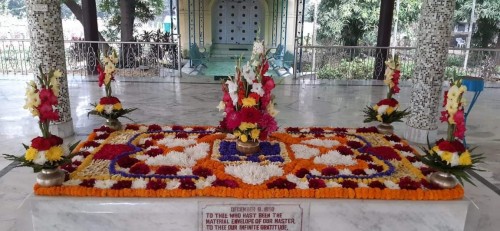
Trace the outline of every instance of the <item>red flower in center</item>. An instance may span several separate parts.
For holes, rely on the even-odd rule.
[[[244,107],[246,108],[242,108],[240,112],[242,122],[255,123],[259,122],[262,116],[262,114],[259,110],[254,107]]]

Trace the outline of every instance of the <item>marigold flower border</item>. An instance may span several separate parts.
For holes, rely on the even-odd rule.
[[[175,189],[171,190],[163,189],[156,190],[150,189],[102,189],[93,187],[73,186],[42,187],[35,183],[34,188],[34,194],[40,196],[65,196],[88,197],[155,197],[159,198],[172,197],[182,198],[193,197],[228,197],[246,199],[290,198],[318,198],[361,199],[400,200],[454,200],[463,198],[464,194],[463,186],[459,185],[451,189],[427,190],[419,189],[414,190],[400,189],[391,189],[387,188],[383,189],[373,188],[331,188],[309,189],[253,189],[242,187],[238,188],[216,187],[211,187],[191,190]],[[96,133],[94,132],[89,135],[88,140],[92,140],[96,137]],[[83,146],[82,142],[75,150],[79,150]],[[335,129],[333,128],[325,127],[325,129]]]

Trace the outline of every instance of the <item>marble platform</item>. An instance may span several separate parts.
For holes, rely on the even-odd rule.
[[[417,230],[421,231],[432,230],[440,231],[445,230],[453,231],[470,230],[466,223],[470,226],[478,221],[478,215],[474,208],[470,208],[471,204],[470,200],[446,201],[391,201],[369,200],[339,200],[305,199],[257,200],[244,200],[221,198],[187,198],[181,199],[175,198],[161,199],[117,198],[97,198],[47,197],[31,196],[25,200],[21,211],[31,211],[31,216],[19,216],[18,230],[50,231],[69,230],[75,231],[92,230],[122,231],[133,230],[174,230],[191,231],[202,230],[199,224],[200,218],[201,204],[205,206],[213,204],[228,206],[243,205],[263,205],[272,206],[281,205],[300,206],[303,210],[301,226],[294,230],[311,231],[328,231],[333,229],[354,231],[361,230]],[[301,223],[299,218],[295,223]]]
[[[381,81],[339,80],[319,80],[304,78],[299,80],[286,79],[277,86],[274,92],[278,100],[277,110],[281,111],[277,118],[281,126],[331,126],[358,127],[363,119],[362,108],[366,105],[373,104],[386,94]],[[156,78],[147,78],[121,79],[113,85],[113,89],[127,107],[136,107],[141,108],[130,116],[138,123],[182,124],[189,125],[203,124],[208,125],[216,125],[221,118],[221,114],[215,109],[221,99],[220,82],[207,78]],[[486,163],[481,166],[488,171],[478,173],[491,183],[500,186],[500,125],[498,113],[500,109],[500,87],[494,84],[486,86],[468,120],[468,143],[474,146],[479,145],[478,152],[485,153]],[[22,142],[27,143],[37,134],[37,122],[22,107],[24,103],[25,80],[30,78],[19,79],[23,76],[15,76],[9,80],[3,80],[0,75],[0,100],[2,107],[0,114],[0,153],[22,153]],[[5,175],[0,176],[0,231],[32,230],[31,211],[26,203],[32,196],[35,174],[28,168],[11,169],[6,168],[11,162],[0,157],[0,171],[4,170]],[[64,142],[70,143],[74,140],[84,139],[93,129],[105,123],[102,119],[86,116],[91,103],[95,102],[104,94],[103,90],[98,88],[94,78],[76,76],[69,79],[69,90],[72,114],[76,135]],[[478,231],[497,231],[500,226],[500,196],[480,182],[474,181],[477,187],[465,184],[465,200],[471,201],[467,216],[478,215],[473,219],[467,219],[465,230]],[[398,97],[403,107],[407,107],[409,103],[411,83],[405,82]],[[404,122],[395,124],[396,134],[402,135],[405,129]],[[446,131],[444,125],[440,124],[437,136],[444,136]],[[60,224],[66,223],[65,216],[61,215]],[[385,230],[374,226],[367,230]],[[93,221],[88,221],[87,227],[91,227]],[[364,227],[361,221],[358,227]],[[62,198],[51,198],[56,201]],[[61,201],[71,201],[65,198]],[[337,226],[331,225],[331,230]]]

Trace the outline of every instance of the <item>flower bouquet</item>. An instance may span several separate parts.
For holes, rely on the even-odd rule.
[[[37,76],[38,84],[34,81],[29,81],[26,91],[26,103],[24,108],[29,110],[33,116],[39,118],[39,125],[42,135],[32,139],[30,146],[24,145],[26,151],[24,156],[19,156],[3,154],[6,159],[18,162],[15,167],[32,167],[35,172],[41,172],[45,174],[39,174],[37,178],[38,183],[43,186],[52,186],[52,181],[47,182],[46,176],[50,173],[52,177],[56,177],[54,185],[61,184],[64,179],[64,173],[57,169],[61,165],[71,160],[72,155],[68,155],[78,143],[71,145],[70,152],[66,152],[62,146],[63,139],[50,133],[49,129],[50,121],[59,121],[58,105],[59,85],[59,79],[62,75],[62,71],[57,70],[44,73],[39,66],[40,75]]]
[[[124,109],[119,99],[111,95],[112,93],[111,82],[114,81],[114,74],[116,70],[116,65],[118,62],[118,57],[114,51],[111,55],[105,56],[103,61],[104,65],[104,70],[102,69],[102,65],[98,62],[97,69],[99,74],[98,81],[99,87],[102,87],[104,84],[106,96],[100,99],[99,103],[95,104],[90,104],[95,108],[89,112],[88,115],[95,115],[100,116],[107,119],[107,125],[111,128],[115,130],[121,130],[121,124],[118,120],[118,118],[123,117],[132,120],[124,115],[136,110],[138,108],[132,108]]]
[[[364,122],[367,123],[367,122],[378,121],[382,123],[378,128],[384,133],[392,133],[393,129],[391,123],[396,122],[402,122],[402,118],[403,118],[411,113],[406,109],[402,110],[398,110],[399,106],[399,102],[392,97],[400,91],[399,85],[400,73],[400,65],[398,56],[396,55],[393,59],[389,59],[389,60],[385,62],[387,67],[386,70],[384,83],[388,86],[388,90],[387,97],[378,102],[377,104],[372,107],[368,106],[364,109],[365,118]]]
[[[269,76],[265,75],[269,67],[268,61],[266,57],[265,49],[262,41],[258,41],[254,43],[251,60],[242,67],[239,60],[234,78],[229,78],[223,85],[223,97],[218,107],[220,111],[224,111],[224,118],[220,123],[221,130],[231,133],[238,139],[237,147],[240,152],[246,153],[258,151],[258,140],[265,140],[272,132],[276,131],[278,127],[274,117],[278,112],[274,107],[273,96],[271,93],[275,86],[274,80]],[[253,146],[253,148],[244,148],[241,146]],[[245,152],[243,149],[249,149]]]
[[[476,168],[476,164],[481,163],[484,158],[481,154],[471,154],[473,149],[469,150],[464,144],[465,132],[466,131],[464,110],[465,102],[463,94],[467,89],[462,84],[462,80],[455,77],[451,82],[450,90],[444,92],[444,104],[445,110],[441,112],[440,121],[448,123],[447,138],[438,140],[432,148],[428,141],[428,148],[422,148],[426,155],[421,156],[421,161],[425,164],[441,172],[435,173],[430,176],[430,180],[445,187],[454,187],[457,183],[451,175],[454,175],[462,185],[464,180],[474,185],[470,179],[470,175],[465,170],[469,169],[482,171]],[[447,174],[448,184],[443,185],[442,178]]]

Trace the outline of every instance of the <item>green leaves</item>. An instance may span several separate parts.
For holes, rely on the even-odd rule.
[[[382,117],[382,123],[402,122],[402,119],[410,114],[410,111],[407,110],[409,109],[405,109],[401,111],[397,110],[388,115],[384,114],[380,117]],[[374,121],[378,121],[377,118],[378,112],[373,107],[367,106],[366,107],[363,111],[365,115],[365,120],[362,122],[366,123]]]

